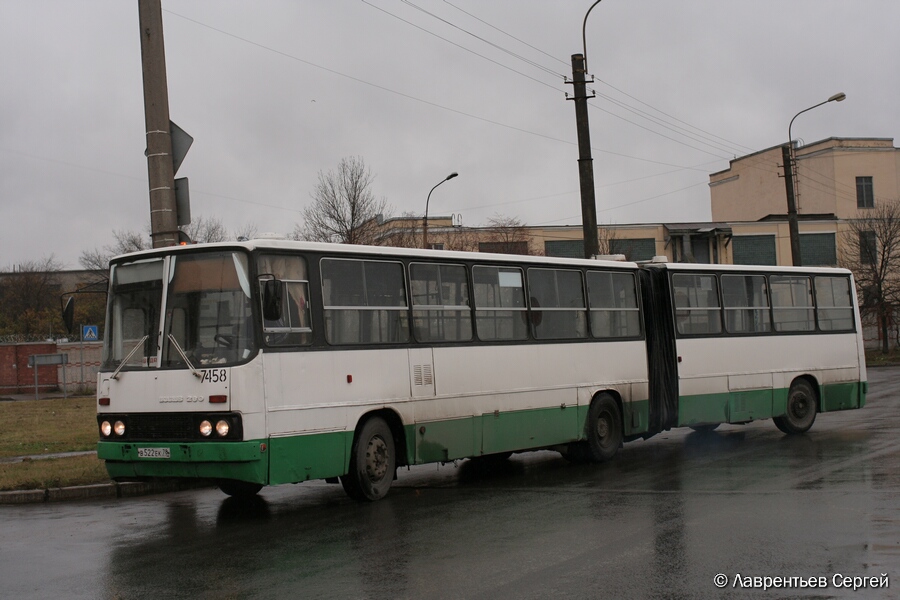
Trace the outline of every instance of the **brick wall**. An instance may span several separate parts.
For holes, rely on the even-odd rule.
[[[15,394],[34,392],[35,380],[34,368],[28,366],[29,357],[38,354],[54,354],[58,351],[56,344],[52,342],[40,343],[0,344],[0,393]],[[38,392],[44,392],[58,389],[57,370],[56,366],[40,366],[38,370]]]

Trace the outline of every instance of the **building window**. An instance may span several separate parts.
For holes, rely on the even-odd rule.
[[[478,251],[484,253],[512,254],[519,255],[528,255],[528,241],[495,241],[493,242],[479,242],[478,247]]]
[[[576,240],[551,240],[545,241],[544,248],[546,256],[551,257],[576,258],[584,258],[584,243],[581,238]]]
[[[642,261],[652,259],[656,252],[656,242],[654,238],[620,239],[613,238],[609,240],[609,248],[610,254],[623,254],[630,261]]]
[[[802,233],[800,237],[801,263],[804,266],[833,266],[837,265],[837,257],[835,233]]]
[[[733,264],[748,265],[768,265],[773,266],[777,264],[776,253],[776,239],[774,235],[746,235],[744,236],[733,236],[732,241]]]
[[[863,176],[859,177],[856,177],[857,197],[857,208],[874,208],[873,178],[870,176]]]
[[[875,232],[871,230],[859,231],[859,258],[861,264],[870,266],[875,265],[877,254],[877,240]]]

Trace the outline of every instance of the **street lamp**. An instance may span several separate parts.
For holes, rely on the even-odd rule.
[[[793,150],[793,140],[791,130],[793,122],[799,115],[830,102],[840,102],[847,98],[845,93],[841,92],[830,97],[826,100],[798,112],[790,121],[788,132],[788,144],[782,147],[782,154],[785,171],[785,182],[787,201],[789,232],[793,266],[801,266],[799,229],[797,209],[795,196],[793,167],[794,163]]]
[[[423,221],[423,249],[428,249],[428,210],[431,194],[438,186],[447,181],[458,176],[458,172],[453,172],[447,176],[447,177],[431,188],[427,197],[425,213]]]

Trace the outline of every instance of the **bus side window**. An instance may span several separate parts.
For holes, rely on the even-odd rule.
[[[717,277],[713,274],[689,274],[675,273],[672,277],[676,315],[676,325],[678,333],[690,335],[703,335],[718,334],[722,332],[721,315],[721,309],[719,303]]]
[[[592,334],[595,338],[613,338],[636,337],[641,334],[640,315],[636,292],[634,275],[630,273],[589,271],[587,274]]]
[[[370,344],[403,343],[409,341],[409,321],[403,264],[397,262],[351,259],[322,258],[321,263],[322,284],[326,332],[326,340],[331,344]]]
[[[764,275],[723,275],[721,281],[724,303],[726,328],[729,333],[765,333],[771,330],[766,280]]]
[[[476,316],[476,329],[480,340],[527,340],[527,318],[524,289],[524,280],[522,270],[516,267],[474,266],[473,270]]]
[[[793,276],[771,275],[769,280],[772,297],[774,327],[777,332],[805,331],[815,331],[815,325],[810,278],[806,276]]]
[[[409,268],[413,310],[413,329],[415,337],[419,342],[467,341],[472,339],[472,323],[466,269],[461,265],[410,263]]]
[[[529,284],[529,292],[532,298],[533,330],[536,339],[564,339],[583,338],[587,336],[584,290],[580,271],[555,269],[532,268],[528,270]]]
[[[309,287],[306,262],[303,257],[292,255],[260,255],[258,262],[258,270],[260,274],[260,299],[265,295],[261,292],[266,281],[274,277],[276,284],[282,286],[281,314],[279,318],[270,320],[263,317],[263,330],[266,344],[270,346],[286,346],[307,345],[312,343],[311,310],[309,299]]]
[[[854,319],[850,289],[850,279],[845,277],[816,276],[815,281],[816,303],[819,328],[824,331],[852,331],[854,327]]]

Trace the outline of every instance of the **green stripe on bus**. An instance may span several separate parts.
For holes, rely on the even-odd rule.
[[[679,404],[678,426],[686,426],[708,423],[738,423],[784,415],[789,388],[766,390],[751,390],[689,396],[680,396]],[[865,403],[865,382],[849,382],[819,386],[820,400],[820,412],[825,412],[861,408]]]

